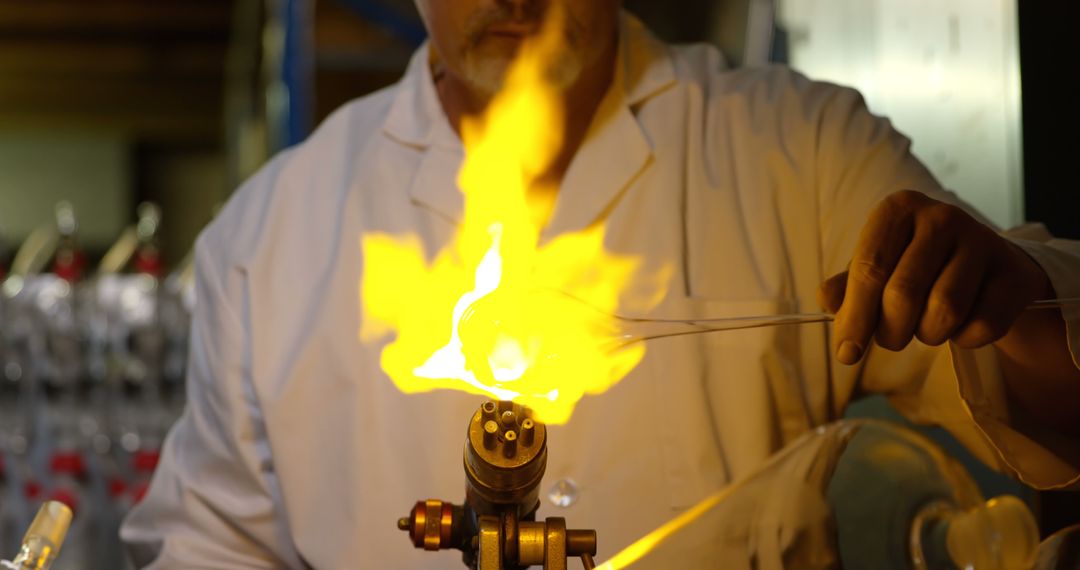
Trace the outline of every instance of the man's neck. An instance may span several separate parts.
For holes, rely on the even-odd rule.
[[[614,38],[603,53],[591,64],[582,70],[577,80],[567,89],[562,92],[562,103],[565,110],[564,141],[561,149],[548,172],[541,181],[544,185],[557,187],[565,175],[574,156],[581,145],[597,111],[615,76],[616,44]],[[436,78],[436,87],[441,104],[454,130],[460,135],[462,118],[469,115],[479,115],[485,110],[491,98],[477,92],[461,79],[448,72]]]

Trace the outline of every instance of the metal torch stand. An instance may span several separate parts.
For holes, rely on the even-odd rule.
[[[565,519],[558,517],[548,517],[544,522],[520,521],[512,513],[501,517],[487,516],[480,517],[477,539],[478,570],[500,570],[508,568],[542,565],[545,570],[567,570],[567,558],[580,557],[586,569],[593,569],[593,557],[596,551],[596,532],[591,530],[567,530]]]
[[[514,570],[540,565],[546,570],[567,570],[567,558],[580,557],[585,569],[592,569],[598,540],[594,530],[567,529],[565,519],[551,516],[542,522],[534,521],[539,504],[539,487],[547,464],[546,427],[533,420],[528,409],[510,402],[488,402],[482,405],[470,421],[464,455],[464,464],[467,484],[465,505],[459,506],[438,500],[421,501],[415,504],[409,516],[398,520],[399,529],[409,532],[414,547],[432,551],[447,549],[461,549],[465,564],[475,570]]]

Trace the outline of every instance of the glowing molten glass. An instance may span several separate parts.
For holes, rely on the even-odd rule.
[[[618,313],[625,285],[633,279],[641,264],[636,258],[610,254],[603,249],[604,229],[600,224],[582,232],[562,234],[541,245],[539,236],[558,189],[543,180],[562,144],[563,113],[558,91],[544,81],[545,67],[562,38],[554,15],[539,36],[524,43],[509,72],[503,89],[495,98],[484,116],[466,119],[461,127],[466,157],[457,181],[464,195],[464,217],[456,235],[429,263],[419,239],[372,233],[362,236],[363,272],[361,341],[374,341],[392,334],[396,336],[382,352],[381,365],[400,390],[407,393],[452,388],[532,407],[538,421],[564,424],[582,395],[602,392],[626,375],[643,358],[645,347],[639,343],[615,351],[603,348],[619,328],[609,315]],[[558,292],[567,292],[588,305],[573,301]],[[634,305],[648,305],[651,301],[636,299]]]

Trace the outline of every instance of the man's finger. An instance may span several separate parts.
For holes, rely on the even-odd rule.
[[[979,348],[1002,338],[1027,304],[1027,297],[1017,294],[1019,287],[1010,279],[1004,276],[999,276],[985,281],[982,289],[967,320],[952,338],[959,347],[967,349]]]
[[[848,272],[844,271],[831,277],[822,283],[819,287],[817,296],[819,305],[824,311],[835,314],[841,306],[844,298],[848,276]]]
[[[954,336],[960,326],[966,322],[978,295],[988,266],[988,259],[984,253],[970,248],[960,248],[948,262],[930,291],[918,329],[917,336],[921,342],[933,346],[938,346]]]
[[[913,337],[923,312],[927,297],[948,257],[953,246],[953,242],[942,242],[939,236],[943,234],[934,223],[920,223],[915,230],[915,236],[902,255],[887,283],[882,295],[880,318],[876,333],[877,344],[889,350],[898,351],[906,347]]]
[[[843,304],[838,312],[835,325],[837,359],[844,364],[853,364],[860,360],[877,326],[882,293],[897,263],[912,237],[912,210],[920,198],[905,192],[892,195],[884,201],[874,210],[862,232],[848,271],[848,279]]]

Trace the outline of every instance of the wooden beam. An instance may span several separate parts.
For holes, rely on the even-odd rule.
[[[84,108],[92,109],[145,110],[155,110],[160,109],[173,111],[218,109],[221,104],[223,85],[220,80],[205,80],[191,81],[175,77],[134,78],[111,81],[78,77],[49,77],[30,82],[16,82],[0,81],[0,108],[10,110],[19,108],[34,110]]]
[[[45,77],[58,75],[106,78],[131,75],[146,76],[176,75],[181,76],[216,76],[224,73],[225,42],[218,43],[194,40],[152,43],[129,39],[110,41],[71,39],[59,36],[55,38],[15,39],[0,37],[0,77],[5,82],[26,80],[36,77]]]
[[[73,33],[89,33],[95,35],[119,33],[149,36],[165,33],[192,33],[202,35],[223,35],[228,33],[231,19],[231,2],[223,0],[151,0],[101,0],[97,1],[77,0],[0,0],[0,34],[46,34],[51,36]]]
[[[147,115],[108,115],[79,113],[63,114],[54,113],[44,114],[11,114],[0,110],[0,123],[8,131],[85,131],[119,133],[130,139],[170,146],[182,144],[200,146],[219,146],[223,139],[223,127],[220,116],[163,114]]]
[[[0,0],[0,123],[6,127],[91,129],[123,132],[140,139],[167,142],[177,140],[219,144],[223,130],[224,64],[233,21],[233,0]]]

